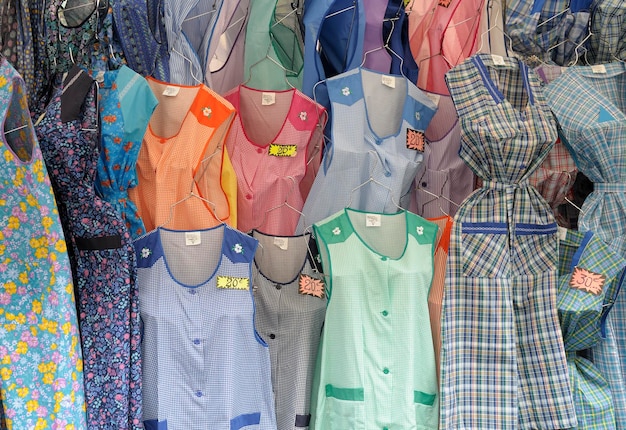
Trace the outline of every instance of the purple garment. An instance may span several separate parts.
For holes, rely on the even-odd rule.
[[[363,48],[364,62],[364,67],[384,73],[389,73],[391,65],[391,58],[387,50],[383,48],[384,44],[383,35],[383,22],[387,6],[387,0],[363,0],[366,19]]]

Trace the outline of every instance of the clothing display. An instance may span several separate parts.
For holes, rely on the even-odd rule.
[[[0,279],[3,288],[0,293],[0,399],[0,427],[14,429],[66,427],[71,426],[77,430],[86,428],[85,405],[82,358],[75,305],[73,284],[65,240],[50,180],[27,108],[25,85],[21,77],[5,59],[0,58],[0,115],[3,127],[0,137],[0,169],[2,176],[0,183]]]
[[[55,194],[60,199],[60,218],[67,237],[73,276],[76,284],[80,333],[84,359],[85,391],[87,410],[87,429],[139,429],[141,414],[141,358],[139,348],[140,332],[138,293],[135,284],[136,267],[134,251],[129,233],[121,216],[112,205],[97,196],[94,187],[99,151],[99,143],[97,131],[96,84],[83,69],[74,67],[65,80],[58,82],[45,116],[36,127],[45,161],[49,169]],[[71,112],[72,103],[76,103],[81,109]]]
[[[256,240],[224,224],[211,229],[192,231],[177,231],[158,228],[135,242],[138,265],[137,285],[139,289],[141,318],[143,322],[142,352],[143,356],[143,420],[146,429],[187,429],[191,430],[224,429],[240,430],[250,426],[263,430],[276,429],[270,370],[270,357],[267,345],[254,328],[255,309],[252,292],[252,263],[257,245]]]
[[[251,235],[259,241],[259,248],[255,258],[253,270],[253,288],[256,306],[255,320],[258,332],[268,345],[271,359],[272,385],[274,392],[277,426],[278,430],[291,430],[295,428],[308,428],[311,419],[310,406],[310,397],[314,369],[327,303],[324,288],[323,274],[316,259],[319,255],[314,240],[310,234],[299,236],[271,236],[256,230]]]
[[[616,61],[622,61],[626,59],[626,40],[623,33],[626,29],[626,22],[624,19],[626,12],[626,5],[623,1],[617,0],[591,0],[591,14],[589,30],[590,34],[589,39],[589,61],[593,64],[599,64]],[[585,1],[589,4],[589,0]]]
[[[528,185],[528,177],[542,162],[557,138],[556,123],[546,103],[538,77],[521,60],[477,54],[447,73],[446,79],[461,122],[461,157],[482,180],[482,187],[467,198],[457,212],[451,235],[443,304],[441,373],[441,429],[478,428],[525,428],[564,429],[576,426],[576,417],[572,398],[562,337],[558,324],[556,300],[558,246],[556,238],[556,224],[550,208],[537,191]]]
[[[435,360],[428,313],[428,294],[433,275],[433,259],[437,226],[412,213],[404,211],[394,214],[369,213],[346,208],[313,226],[319,244],[326,281],[325,285],[328,302],[312,393],[312,429],[327,430],[399,428],[437,429],[439,401]]]

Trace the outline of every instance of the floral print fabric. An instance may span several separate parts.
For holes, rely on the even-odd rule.
[[[0,246],[0,389],[2,403],[0,414],[0,427],[19,430],[28,429],[50,429],[79,430],[85,428],[85,401],[83,389],[82,361],[74,298],[74,292],[65,240],[47,170],[30,121],[23,80],[5,59],[0,59],[0,114],[4,120],[4,131],[0,139]]]

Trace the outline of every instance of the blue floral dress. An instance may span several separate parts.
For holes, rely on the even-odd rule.
[[[130,235],[121,217],[111,205],[97,196],[94,187],[99,148],[97,128],[96,85],[84,70],[74,66],[61,86],[59,81],[44,118],[37,127],[43,153],[52,178],[56,196],[60,206],[60,214],[71,252],[71,261],[77,289],[79,318],[84,358],[85,386],[88,428],[102,430],[141,429],[141,368],[138,293],[135,287],[136,264]]]
[[[27,106],[24,82],[7,60],[0,58],[0,123],[4,123],[4,130],[0,138],[0,396],[0,428],[29,429],[85,429],[85,400],[83,388],[82,361],[71,274],[66,245],[48,175],[32,126]]]

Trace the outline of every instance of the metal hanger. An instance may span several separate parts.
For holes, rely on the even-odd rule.
[[[391,29],[383,45],[369,50],[364,52],[362,61],[359,67],[363,67],[365,63],[367,55],[369,54],[383,49],[394,55],[394,56],[400,60],[400,67],[399,65],[400,72],[403,77],[408,80],[405,74],[403,69],[404,61],[403,57],[396,53],[389,45],[390,40],[395,28],[395,21],[390,19],[391,25]]]
[[[184,19],[183,22],[184,23],[188,22],[193,20],[207,15],[214,14],[217,10],[216,5],[216,1],[214,1],[212,5],[212,9],[211,10],[206,12],[202,12],[198,14]]]
[[[564,200],[575,208],[579,211],[579,217],[582,213],[582,209],[567,197],[567,193],[564,193]],[[568,176],[568,180],[564,187],[565,188],[571,187],[569,186],[573,184],[573,179],[571,173],[568,171],[564,171],[561,173],[566,173]]]
[[[298,184],[293,176],[287,176],[286,178],[290,179],[292,182],[291,186],[285,197],[284,201],[280,204],[271,208],[267,209],[264,213],[262,221],[253,229],[256,229],[264,224],[266,220],[268,213],[281,208],[285,207],[290,209],[300,215],[304,222],[306,219],[306,217],[299,209],[291,205],[288,201],[289,198],[294,191]]]
[[[493,26],[487,28],[484,32],[479,35],[481,42],[479,47],[476,51],[477,53],[481,53],[484,44],[484,40],[483,36],[484,36],[494,29],[498,29],[508,41],[508,47],[510,52],[514,52],[513,47],[513,42],[511,38],[503,29],[503,28],[498,26],[500,15],[500,9],[497,9],[495,18]]]
[[[454,205],[459,209],[460,205],[447,197],[443,195],[443,190],[449,179],[449,175],[446,175],[446,178],[444,182],[441,187],[440,193],[436,194],[418,185],[416,188],[429,195],[433,197],[433,198],[421,204],[421,213],[423,213],[426,205],[436,201],[438,202],[438,206],[441,212],[447,216],[451,216],[445,211],[444,211],[441,205],[441,199],[445,200],[450,203]],[[417,184],[421,184],[423,176],[424,178],[426,171],[425,169],[420,178],[417,182]]]
[[[187,57],[182,53],[175,48],[174,47],[170,47],[171,51],[176,53],[179,55],[190,64],[190,74],[192,78],[200,84],[204,84],[204,81],[200,80],[194,73],[194,63]]]
[[[15,128],[9,130],[5,130],[4,133],[5,135],[11,133],[25,128],[29,126],[29,124],[25,124],[20,126],[19,126]]]
[[[352,199],[356,191],[365,186],[371,183],[375,184],[387,190],[391,196],[391,202],[401,211],[406,210],[400,206],[398,202],[397,203],[393,197],[393,190],[388,186],[377,180],[373,176],[373,172],[376,165],[378,161],[378,154],[373,150],[367,151],[374,155],[376,161],[370,170],[370,174],[368,179],[362,183],[351,190],[350,197],[349,201],[346,207],[351,207],[352,203]]]
[[[270,55],[270,51],[272,44],[270,40],[265,56],[258,60],[248,67],[248,78],[240,85],[247,86],[252,78],[252,70],[257,66],[266,60],[271,62],[281,69],[284,73],[284,78],[286,83],[291,89],[295,89],[292,83],[287,79],[287,72],[294,76],[298,76],[298,73],[292,70],[286,68]],[[272,37],[271,32],[269,37]]]

